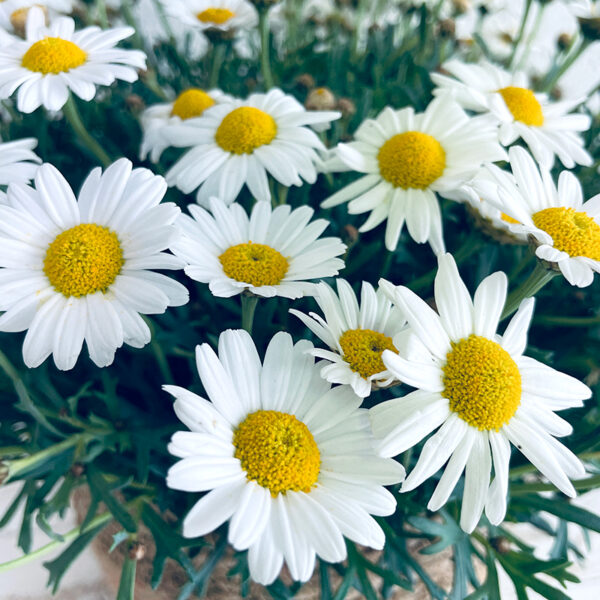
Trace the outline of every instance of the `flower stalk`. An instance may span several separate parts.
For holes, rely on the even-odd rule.
[[[258,296],[247,294],[242,294],[241,298],[242,310],[242,328],[248,332],[248,333],[252,334],[253,325],[255,312],[258,301]]]
[[[261,43],[261,69],[264,81],[265,89],[268,90],[274,86],[274,82],[270,62],[270,29],[269,25],[268,12],[265,8],[260,8],[259,24]]]

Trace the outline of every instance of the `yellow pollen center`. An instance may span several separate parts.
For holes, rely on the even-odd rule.
[[[417,131],[411,131],[398,134],[387,140],[379,150],[378,159],[381,176],[395,187],[406,189],[412,188],[425,189],[442,176],[446,166],[446,154],[444,148],[433,136]]]
[[[349,365],[352,371],[359,373],[361,377],[367,379],[371,376],[387,370],[382,360],[382,354],[384,350],[390,350],[396,353],[398,352],[393,343],[391,338],[381,333],[368,329],[354,329],[345,331],[339,339],[339,343],[343,352],[343,358]]]
[[[254,107],[239,107],[226,115],[216,131],[215,138],[217,144],[224,150],[238,155],[251,153],[260,146],[270,144],[277,135],[277,125],[274,119],[268,114]]]
[[[288,260],[276,250],[267,245],[258,244],[251,242],[236,245],[229,248],[218,257],[227,276],[237,281],[251,284],[256,287],[267,285],[278,285],[285,276],[289,267]]]
[[[225,23],[235,16],[234,12],[228,9],[224,8],[209,8],[197,14],[197,19],[203,23],[210,23],[220,25]]]
[[[45,74],[56,74],[67,71],[85,64],[88,54],[72,42],[58,37],[47,37],[34,43],[27,51],[22,59],[22,66],[30,71],[39,72]]]
[[[234,432],[233,443],[235,450],[234,456],[239,459],[248,479],[255,481],[263,487],[269,489],[273,497],[289,491],[302,491],[308,493],[317,482],[321,461],[319,448],[307,426],[293,415],[271,410],[260,410],[248,415]]]
[[[201,89],[193,88],[181,93],[174,102],[171,113],[172,116],[177,116],[183,120],[201,116],[205,110],[215,104],[214,99]]]
[[[511,113],[516,121],[519,121],[529,126],[542,126],[544,122],[544,117],[541,105],[531,90],[524,88],[510,86],[498,90]]]
[[[452,343],[452,349],[448,352],[443,370],[444,397],[448,399],[450,409],[470,425],[480,430],[493,430],[497,431],[510,421],[521,403],[521,376],[517,365],[508,353],[496,342],[474,334]]]
[[[124,263],[123,254],[117,235],[106,227],[94,224],[80,224],[59,234],[49,246],[44,261],[44,271],[54,289],[67,297],[79,297],[98,292],[105,292],[119,274]]]
[[[553,240],[554,247],[574,257],[581,256],[600,261],[600,225],[584,212],[576,212],[574,208],[558,207],[543,209],[532,216],[533,221],[536,226],[550,235]]]

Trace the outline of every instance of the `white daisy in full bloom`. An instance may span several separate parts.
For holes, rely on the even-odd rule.
[[[592,283],[595,272],[600,272],[600,194],[584,203],[581,185],[573,173],[566,171],[561,173],[556,187],[548,170],[539,167],[524,149],[516,147],[510,150],[509,157],[514,177],[510,181],[501,170],[494,166],[489,167],[491,174],[498,180],[498,195],[489,197],[491,202],[495,202],[500,210],[514,219],[517,223],[510,226],[511,231],[533,237],[537,245],[536,254],[540,259],[556,264],[571,285],[586,287]]]
[[[305,314],[294,309],[289,311],[297,317],[318,337],[329,346],[330,350],[316,348],[311,351],[313,356],[325,359],[329,363],[321,368],[321,376],[331,383],[351,385],[355,393],[362,398],[369,396],[373,386],[390,385],[394,379],[383,363],[381,357],[384,350],[397,352],[396,345],[400,343],[398,336],[405,328],[406,321],[401,313],[395,308],[382,290],[375,290],[369,282],[362,282],[360,305],[352,288],[348,282],[342,279],[337,279],[337,296],[333,289],[324,282],[317,284],[315,291],[315,300],[324,314],[324,318],[315,313]]]
[[[42,160],[35,154],[34,149],[38,143],[35,138],[25,138],[23,139],[0,143],[0,185],[5,186],[11,183],[29,183],[33,178]],[[6,194],[0,190],[0,203],[6,203]]]
[[[371,213],[359,231],[369,231],[387,219],[385,245],[389,251],[395,250],[405,221],[410,235],[418,243],[429,242],[435,253],[444,251],[441,215],[436,193],[443,195],[457,189],[472,177],[484,162],[492,162],[505,158],[505,153],[497,141],[497,128],[486,119],[471,118],[452,100],[440,98],[431,102],[424,113],[416,114],[411,106],[397,111],[388,107],[375,119],[367,119],[355,133],[355,142],[338,145],[337,156],[327,163],[331,170],[354,170],[366,175],[336,193],[323,202],[322,207],[328,208],[350,201],[348,208],[350,214]]]
[[[21,34],[25,32],[25,27],[29,10],[33,7],[37,7],[41,8],[47,18],[51,20],[60,14],[70,14],[73,8],[73,0],[3,0],[0,4],[0,27],[8,31],[14,31]]]
[[[329,223],[323,218],[310,222],[314,211],[306,205],[293,210],[289,205],[279,206],[273,210],[269,202],[256,202],[249,217],[241,205],[235,203],[228,207],[220,200],[212,197],[210,204],[212,215],[202,208],[195,205],[187,207],[194,218],[182,214],[178,221],[181,233],[170,247],[173,253],[186,261],[185,273],[193,279],[208,284],[214,296],[229,297],[248,291],[255,295],[266,297],[281,296],[294,299],[314,292],[314,285],[306,280],[335,276],[344,266],[344,261],[337,257],[345,252],[346,247],[338,237],[319,238]]]
[[[412,447],[440,427],[423,447],[418,462],[403,484],[402,491],[411,491],[447,464],[427,506],[434,512],[446,503],[466,466],[460,525],[469,533],[478,525],[483,509],[492,524],[499,525],[506,513],[509,463],[512,443],[562,492],[572,497],[577,494],[569,478],[582,478],[585,474],[584,466],[574,454],[554,438],[572,433],[572,426],[553,412],[581,405],[591,394],[591,389],[576,379],[523,355],[534,306],[534,298],[524,300],[501,337],[496,332],[506,297],[507,277],[500,271],[489,276],[478,286],[473,300],[460,277],[454,259],[447,254],[439,257],[439,268],[435,283],[435,300],[439,314],[407,288],[381,281],[395,302],[404,312],[414,336],[404,357],[386,350],[383,355],[383,362],[395,376],[418,389],[406,396],[378,404],[370,413],[375,437],[380,439],[379,450],[382,456],[394,456]],[[490,485],[492,465],[495,478]]]
[[[143,132],[143,138],[140,151],[140,157],[143,161],[149,154],[152,162],[157,163],[163,151],[169,146],[169,142],[164,135],[165,128],[202,115],[205,110],[217,104],[231,101],[232,97],[217,89],[207,91],[197,88],[188,88],[179,94],[175,100],[171,102],[158,104],[148,107],[141,116],[141,124]]]
[[[273,89],[265,94],[252,94],[246,101],[238,100],[216,105],[206,110],[201,118],[194,119],[169,127],[165,134],[171,145],[181,147],[192,147],[170,170],[166,175],[169,185],[176,185],[183,193],[189,193],[198,188],[197,201],[205,206],[210,197],[216,196],[229,203],[235,200],[245,183],[256,200],[271,200],[267,173],[286,187],[301,186],[303,182],[315,183],[317,175],[316,165],[321,161],[316,151],[326,149],[314,131],[306,126],[326,123],[339,118],[342,114],[332,111],[307,111],[297,100],[278,89]]]
[[[550,101],[546,94],[535,93],[530,89],[527,76],[521,72],[511,73],[491,63],[467,64],[458,60],[451,60],[442,66],[449,75],[432,73],[432,79],[439,87],[433,91],[435,95],[450,95],[465,108],[490,115],[500,124],[500,142],[505,146],[512,145],[519,137],[523,139],[538,162],[549,169],[553,166],[555,155],[568,168],[573,168],[575,164],[588,165],[592,163],[591,157],[584,148],[580,133],[590,128],[591,120],[587,114],[569,114],[573,109],[583,102],[585,98],[555,102]]]
[[[163,386],[176,399],[174,407],[178,417],[191,431],[176,432],[168,450],[181,459],[168,471],[167,486],[192,493],[207,492],[188,513],[183,524],[184,537],[197,537],[209,534],[229,519],[228,540],[238,550],[247,550],[251,578],[267,586],[276,579],[285,561],[294,580],[307,581],[313,573],[316,555],[330,563],[346,559],[344,536],[360,544],[379,549],[383,548],[386,536],[371,515],[384,516],[394,513],[396,500],[384,487],[402,481],[405,469],[395,461],[377,456],[374,451],[367,410],[359,408],[361,400],[346,386],[334,388],[320,377],[318,367],[308,352],[312,346],[306,339],[294,345],[289,334],[280,331],[270,342],[262,364],[251,337],[244,331],[227,330],[220,335],[217,355],[207,343],[196,348],[197,368],[209,401],[179,387]]]
[[[145,54],[140,51],[115,48],[117,42],[134,34],[133,28],[125,27],[103,31],[96,27],[88,27],[76,32],[73,19],[66,17],[57,18],[47,28],[44,21],[44,13],[40,8],[34,7],[28,12],[26,40],[17,40],[11,45],[0,47],[0,99],[9,98],[18,88],[17,107],[20,112],[30,113],[42,105],[48,110],[59,111],[68,100],[70,91],[86,101],[92,100],[96,93],[96,85],[110,85],[118,79],[133,83],[138,77],[136,69],[145,69]]]
[[[254,28],[258,23],[258,14],[255,7],[246,0],[161,0],[168,14],[179,20],[186,25],[203,30],[214,29],[225,31],[231,31]]]
[[[150,341],[150,329],[139,314],[161,314],[170,306],[184,305],[188,300],[187,290],[179,283],[150,269],[180,269],[182,260],[164,252],[176,231],[173,224],[179,213],[178,207],[172,203],[160,204],[166,190],[165,180],[146,169],[133,169],[130,161],[121,159],[102,172],[100,168],[94,169],[86,179],[77,199],[66,180],[52,165],[44,164],[36,171],[34,188],[18,183],[10,183],[7,204],[0,207],[0,311],[6,311],[0,318],[0,331],[9,332],[27,331],[23,347],[23,356],[27,367],[37,367],[52,353],[57,367],[62,370],[70,369],[75,365],[85,340],[91,360],[100,367],[112,364],[116,349],[126,343],[139,349]]]

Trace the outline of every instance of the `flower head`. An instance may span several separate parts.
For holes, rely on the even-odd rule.
[[[246,0],[161,0],[168,13],[188,26],[205,30],[234,31],[253,28],[258,24],[258,15],[254,6]]]
[[[403,484],[402,492],[412,490],[447,464],[427,508],[434,511],[445,505],[466,466],[461,518],[461,527],[469,533],[475,528],[484,509],[489,520],[498,525],[505,517],[511,442],[551,481],[568,496],[575,496],[575,490],[569,479],[583,477],[585,470],[579,459],[553,437],[567,435],[573,430],[568,423],[556,415],[554,411],[579,406],[592,395],[589,388],[577,380],[523,355],[534,304],[532,298],[523,301],[501,337],[496,332],[506,297],[507,279],[504,273],[493,273],[480,284],[472,300],[450,254],[439,256],[439,267],[435,282],[435,300],[439,314],[408,289],[382,280],[380,284],[405,314],[413,335],[402,356],[384,351],[383,362],[393,375],[418,389],[404,397],[381,403],[371,410],[374,435],[380,439],[379,450],[383,456],[394,456],[412,447],[439,427],[438,431],[426,442],[416,465]],[[492,464],[495,477],[490,486]]]
[[[173,224],[180,210],[173,203],[159,204],[167,188],[164,180],[145,169],[132,169],[132,163],[122,158],[103,172],[98,168],[92,171],[84,183],[77,199],[63,176],[50,164],[41,165],[35,176],[35,189],[20,183],[10,183],[6,205],[0,206],[0,310],[6,311],[0,318],[0,331],[14,332],[27,330],[23,347],[24,362],[30,367],[38,367],[51,353],[58,369],[67,370],[74,367],[85,340],[92,362],[102,367],[112,363],[116,349],[126,343],[135,347],[142,347],[151,340],[149,328],[139,314],[162,314],[167,307],[185,304],[188,299],[187,290],[179,283],[150,269],[178,269],[182,267],[180,259],[163,252],[175,231]]]
[[[373,450],[367,411],[359,408],[360,400],[348,387],[331,388],[321,377],[310,353],[311,344],[305,340],[294,345],[288,333],[279,333],[270,341],[262,364],[251,337],[245,332],[228,330],[219,336],[218,356],[206,343],[197,347],[196,355],[199,374],[210,401],[174,385],[163,388],[176,398],[175,409],[178,416],[192,431],[175,433],[168,449],[180,459],[168,472],[168,487],[190,492],[209,492],[198,501],[185,518],[183,532],[186,537],[204,536],[229,520],[228,539],[237,550],[247,550],[251,577],[266,586],[276,578],[285,561],[294,580],[307,581],[313,572],[316,555],[329,562],[339,562],[347,556],[343,536],[364,545],[382,549],[385,539],[383,531],[370,515],[389,515],[395,511],[396,500],[383,486],[400,482],[405,474],[402,466],[392,460],[378,457]]]

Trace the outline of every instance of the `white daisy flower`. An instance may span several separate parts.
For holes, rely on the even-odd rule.
[[[141,116],[141,124],[143,132],[143,138],[140,151],[140,157],[143,161],[149,154],[152,162],[157,163],[164,150],[170,145],[164,136],[165,128],[202,115],[206,109],[218,104],[231,101],[232,97],[217,89],[207,91],[197,88],[189,88],[180,93],[174,101],[154,105],[147,108]]]
[[[441,214],[436,193],[443,195],[457,189],[472,177],[484,162],[491,162],[505,158],[505,153],[497,142],[497,128],[486,119],[471,118],[452,100],[439,98],[430,103],[424,113],[416,114],[411,106],[397,111],[388,107],[375,119],[367,119],[356,132],[354,142],[338,145],[336,158],[328,162],[332,170],[352,170],[364,173],[363,177],[339,191],[323,202],[322,207],[329,208],[350,200],[348,210],[350,214],[371,213],[359,231],[370,231],[387,218],[385,245],[389,251],[395,250],[405,221],[410,235],[418,243],[429,242],[435,253],[444,251]]]
[[[577,134],[590,128],[591,120],[587,114],[567,114],[583,102],[585,98],[556,102],[550,101],[546,94],[537,94],[530,89],[527,76],[523,72],[510,73],[497,66],[487,62],[479,64],[466,64],[458,60],[451,60],[443,65],[443,69],[452,76],[433,73],[431,78],[438,86],[433,95],[450,95],[465,108],[490,115],[500,124],[500,141],[505,147],[522,138],[540,164],[548,168],[553,167],[555,155],[568,168],[573,168],[575,164],[588,165],[592,163],[591,157],[584,148],[582,138]]]
[[[174,254],[182,258],[187,264],[185,271],[190,278],[208,285],[214,296],[229,297],[248,291],[255,295],[266,297],[281,296],[293,299],[314,293],[314,285],[306,280],[335,276],[344,266],[344,261],[337,257],[345,252],[346,247],[338,237],[319,238],[329,223],[322,218],[309,223],[314,211],[308,205],[292,210],[289,205],[282,205],[272,210],[269,202],[256,202],[249,217],[241,205],[235,203],[228,207],[220,200],[212,197],[210,204],[212,215],[202,208],[195,205],[187,207],[194,218],[182,214],[178,221],[181,233],[170,248]]]
[[[373,387],[390,385],[394,379],[383,363],[381,357],[384,350],[397,351],[396,346],[399,342],[398,336],[405,328],[406,321],[398,309],[394,307],[382,290],[375,290],[369,282],[362,282],[360,306],[352,288],[348,282],[342,279],[337,279],[337,296],[332,288],[323,282],[317,284],[315,291],[315,300],[324,314],[324,318],[315,313],[305,314],[293,308],[289,311],[297,317],[318,337],[329,346],[330,350],[316,348],[310,351],[313,356],[325,359],[329,363],[321,368],[321,376],[331,383],[350,385],[356,394],[362,398],[369,396]]]
[[[258,23],[258,14],[254,5],[246,0],[161,0],[168,14],[178,19],[186,25],[203,30],[214,29],[225,31],[248,29],[255,27]]]
[[[121,158],[102,173],[100,168],[94,169],[86,179],[77,200],[63,176],[51,165],[43,164],[35,175],[35,189],[20,183],[11,183],[8,190],[8,204],[0,207],[0,311],[6,311],[0,318],[0,331],[9,332],[27,331],[23,347],[24,362],[29,367],[37,367],[52,353],[57,367],[62,370],[70,369],[75,365],[85,340],[91,360],[100,367],[112,364],[116,349],[126,343],[139,349],[150,341],[149,328],[139,314],[161,314],[170,306],[184,305],[188,300],[187,290],[179,283],[150,269],[180,269],[182,260],[161,251],[167,248],[176,230],[173,224],[180,210],[173,203],[159,204],[166,191],[165,180],[146,169],[133,169],[130,161]]]
[[[25,138],[23,139],[0,143],[0,185],[5,186],[11,183],[29,183],[33,178],[42,160],[35,154],[34,149],[37,145],[38,141],[34,138]],[[0,190],[0,203],[6,204],[6,194]]]
[[[577,494],[569,478],[582,478],[586,471],[578,458],[553,437],[571,434],[572,427],[553,411],[580,406],[592,391],[578,380],[523,355],[534,306],[534,298],[524,300],[501,337],[496,332],[506,297],[507,279],[504,273],[493,273],[480,284],[472,300],[459,274],[453,257],[448,254],[439,257],[439,268],[435,283],[435,300],[439,314],[407,288],[380,281],[395,302],[404,312],[413,333],[412,346],[404,356],[384,351],[383,362],[395,376],[418,389],[406,396],[381,403],[371,410],[371,420],[381,456],[394,456],[412,447],[439,427],[438,431],[426,442],[416,465],[403,484],[402,491],[411,491],[447,464],[428,505],[429,510],[436,511],[446,503],[466,466],[460,525],[468,533],[477,526],[483,510],[492,524],[499,525],[506,513],[509,463],[512,443],[562,492],[572,497]],[[490,486],[492,463],[495,477]]]
[[[115,28],[104,31],[92,26],[76,32],[73,18],[63,17],[54,20],[48,28],[44,23],[44,13],[34,6],[28,13],[26,40],[17,40],[11,45],[0,47],[0,98],[7,99],[18,89],[17,107],[20,112],[30,113],[42,105],[48,110],[59,111],[68,100],[70,90],[85,101],[91,101],[96,93],[96,85],[110,85],[117,79],[132,82],[139,78],[136,69],[145,69],[145,54],[140,51],[115,48],[115,43],[133,34],[134,30],[129,27]]]
[[[315,183],[317,175],[316,165],[320,160],[316,150],[326,150],[318,136],[306,126],[327,123],[340,117],[340,112],[308,111],[296,100],[278,89],[274,89],[265,94],[254,94],[244,101],[238,100],[217,105],[206,110],[202,117],[169,127],[164,133],[172,146],[193,147],[171,169],[166,175],[169,185],[176,185],[183,193],[189,193],[198,188],[197,201],[205,206],[210,197],[216,196],[228,203],[235,201],[244,183],[257,200],[270,200],[271,196],[268,183],[267,172],[286,187],[301,186],[303,182]]]
[[[208,492],[194,506],[184,520],[183,533],[187,538],[209,534],[229,519],[228,540],[238,550],[247,550],[251,578],[267,586],[275,580],[285,561],[294,580],[307,581],[313,573],[316,555],[330,563],[346,559],[344,536],[360,544],[378,549],[384,547],[385,535],[371,515],[384,516],[394,513],[396,500],[383,486],[397,483],[404,478],[404,469],[396,461],[378,457],[374,451],[367,410],[359,408],[360,400],[347,386],[333,388],[321,378],[313,357],[308,354],[311,344],[304,340],[294,345],[288,333],[280,332],[271,339],[262,364],[251,337],[244,331],[228,330],[220,335],[217,355],[207,343],[196,348],[197,368],[209,401],[179,387],[163,386],[176,399],[174,407],[178,417],[192,431],[175,433],[168,450],[181,459],[168,471],[167,486],[189,492]]]
[[[497,196],[490,197],[490,201],[497,203],[497,207],[519,223],[509,227],[515,233],[533,236],[537,245],[536,254],[540,259],[556,264],[569,283],[579,287],[587,287],[593,282],[594,272],[600,272],[600,194],[584,203],[581,185],[572,172],[562,171],[556,187],[548,170],[539,167],[524,149],[516,147],[510,149],[509,156],[514,177],[511,182],[502,171],[493,165],[489,167],[493,176],[497,178],[499,184]]]
[[[41,8],[47,18],[51,20],[60,14],[70,14],[73,8],[73,0],[3,0],[0,3],[0,27],[8,31],[14,31],[20,34],[24,33],[29,10],[33,7],[37,7]]]

